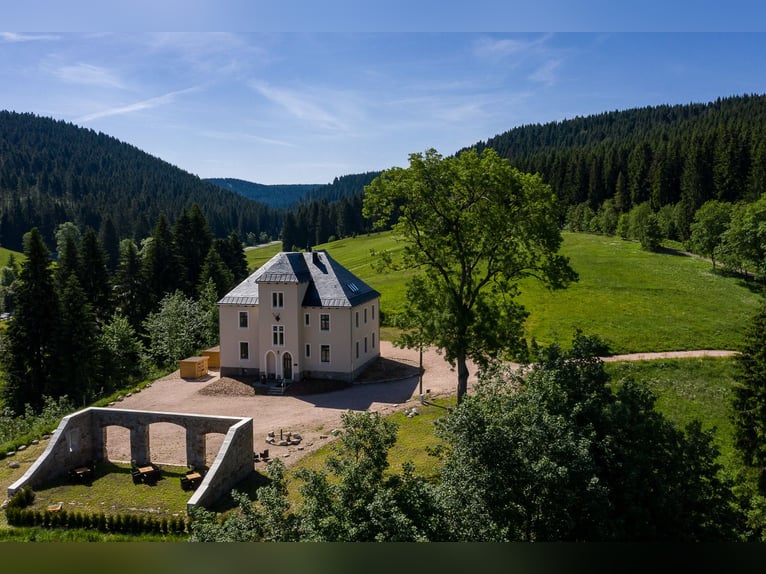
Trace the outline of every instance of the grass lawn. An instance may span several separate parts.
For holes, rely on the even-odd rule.
[[[613,354],[637,352],[703,349],[736,349],[740,346],[743,329],[759,302],[758,289],[740,279],[714,274],[710,264],[699,258],[665,253],[644,252],[638,243],[611,237],[565,232],[562,250],[581,279],[564,291],[549,291],[532,279],[522,281],[519,300],[530,313],[526,323],[527,337],[545,345],[557,343],[567,348],[576,329],[605,338]],[[319,246],[381,293],[381,310],[384,317],[403,309],[406,292],[406,282],[412,272],[396,271],[381,272],[375,269],[370,251],[390,251],[394,256],[402,249],[390,233],[385,232],[341,240]],[[279,245],[262,249],[259,261],[264,261],[279,250]],[[397,329],[385,328],[380,336],[394,338]],[[248,261],[255,261],[257,249],[248,251]]]
[[[697,358],[685,359],[606,363],[606,369],[615,384],[629,376],[638,382],[642,382],[657,396],[656,409],[664,414],[678,426],[682,428],[695,419],[700,421],[704,430],[715,429],[716,443],[721,453],[721,463],[732,472],[741,465],[734,446],[734,427],[731,420],[731,404],[736,377],[735,363],[731,358]]]
[[[8,262],[9,258],[11,254],[15,257],[16,263],[20,265],[25,259],[24,253],[15,251],[0,247],[0,268],[6,266]]]

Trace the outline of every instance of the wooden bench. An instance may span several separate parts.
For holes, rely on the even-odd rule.
[[[183,490],[195,490],[199,485],[202,481],[203,477],[199,472],[192,471],[185,474],[187,475],[181,477],[180,480],[181,486]]]

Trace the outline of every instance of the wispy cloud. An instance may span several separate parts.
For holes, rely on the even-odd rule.
[[[198,88],[192,88],[175,91],[156,97],[137,102],[123,106],[115,107],[82,116],[73,120],[78,123],[86,123],[94,120],[112,116],[128,114],[165,105],[172,103],[176,100],[177,96],[194,91]]]
[[[121,88],[125,87],[123,83],[116,75],[106,68],[89,64],[79,63],[78,64],[59,67],[53,71],[54,75],[63,81],[69,83]]]
[[[531,50],[537,49],[545,44],[552,35],[546,34],[532,39],[481,37],[474,46],[474,51],[478,56],[507,57],[525,54]]]
[[[334,114],[316,103],[312,99],[301,92],[288,89],[275,87],[265,83],[251,82],[250,86],[267,99],[286,110],[289,114],[300,120],[304,120],[325,129],[336,131],[343,131],[347,129],[343,121]]]
[[[549,60],[528,76],[530,80],[550,86],[556,83],[556,72],[562,62],[559,60]]]
[[[58,40],[60,37],[56,35],[48,34],[23,34],[12,32],[0,32],[0,40],[7,42],[23,42],[46,41]]]
[[[247,133],[239,132],[203,131],[201,135],[214,139],[226,141],[248,142],[255,143],[262,143],[287,147],[296,147],[295,145],[287,141],[274,139]]]

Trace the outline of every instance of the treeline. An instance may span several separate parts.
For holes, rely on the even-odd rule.
[[[242,238],[248,233],[276,238],[281,228],[283,213],[216,186],[112,137],[65,122],[28,114],[0,111],[0,245],[15,250],[21,250],[23,234],[35,226],[47,242],[52,244],[57,225],[70,221],[82,230],[89,227],[100,231],[109,219],[118,237],[138,240],[149,235],[160,213],[175,215],[197,203],[203,210],[215,237],[224,237],[234,230]]]
[[[346,198],[351,198],[362,193],[365,186],[382,173],[381,171],[374,171],[358,174],[351,174],[334,178],[333,182],[311,191],[304,196],[304,202],[309,203],[313,201],[320,201],[324,200],[331,203]]]
[[[285,215],[284,222],[280,235],[282,242],[283,251],[303,250],[309,247],[338,239],[372,231],[372,222],[362,216],[363,192],[355,195],[343,196],[340,200],[330,203],[326,200],[316,201],[300,205],[294,212],[289,212]]]
[[[47,398],[69,397],[78,405],[86,405],[117,389],[141,380],[156,367],[165,367],[218,342],[217,300],[248,274],[243,245],[235,231],[222,239],[216,239],[200,207],[195,203],[189,211],[183,209],[172,226],[161,212],[150,235],[138,243],[128,238],[117,242],[116,235],[100,236],[89,226],[82,234],[72,221],[59,225],[55,233],[57,259],[54,264],[40,229],[34,228],[24,236],[24,261],[20,266],[13,261],[0,275],[13,277],[3,301],[13,301],[12,316],[2,334],[0,360],[6,378],[2,391],[3,405],[17,415],[42,409]]]
[[[478,148],[491,147],[522,171],[540,173],[560,200],[562,224],[574,206],[597,213],[607,200],[611,202],[608,207],[619,216],[644,203],[656,214],[665,213],[667,238],[688,241],[695,212],[709,200],[732,203],[743,201],[749,203],[759,199],[766,188],[766,96],[750,95],[718,99],[712,103],[653,107],[611,112],[541,125],[525,125],[476,144]]]

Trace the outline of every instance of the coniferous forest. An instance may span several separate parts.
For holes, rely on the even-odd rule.
[[[36,226],[47,243],[53,245],[56,226],[69,220],[82,229],[89,226],[99,231],[109,219],[119,237],[139,240],[149,236],[160,214],[175,217],[196,203],[200,206],[215,236],[224,237],[234,230],[242,238],[248,232],[276,237],[281,227],[281,215],[265,205],[221,189],[115,138],[67,123],[33,115],[2,111],[0,115],[0,246],[21,251],[23,234]]]

